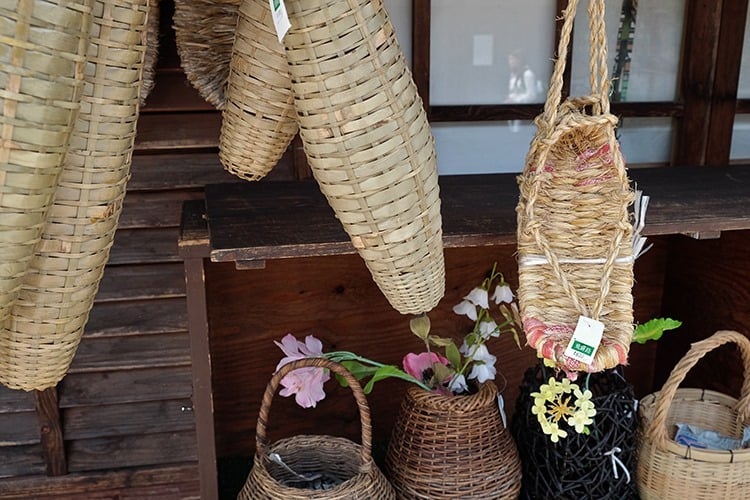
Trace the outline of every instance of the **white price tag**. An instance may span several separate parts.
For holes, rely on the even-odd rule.
[[[274,24],[279,42],[281,43],[285,35],[291,26],[286,8],[283,0],[269,0]]]
[[[503,427],[507,429],[507,419],[504,406],[504,399],[502,395],[498,393],[497,401],[498,399],[498,405],[503,425]]]
[[[565,355],[578,360],[587,365],[592,363],[596,352],[601,342],[604,329],[604,324],[596,320],[582,316],[579,316],[578,322],[572,337],[565,351]]]

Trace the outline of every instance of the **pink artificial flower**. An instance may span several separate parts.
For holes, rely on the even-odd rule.
[[[283,389],[278,393],[285,397],[295,395],[296,402],[303,408],[315,407],[318,401],[322,400],[325,396],[323,389],[324,383],[330,379],[330,373],[326,368],[306,367],[289,372],[281,381]],[[277,364],[276,371],[289,362],[308,357],[322,357],[322,342],[310,334],[305,338],[305,342],[300,342],[290,333],[285,336],[281,342],[273,341],[283,351],[286,356]]]
[[[404,356],[402,363],[404,369],[408,374],[425,383],[429,383],[434,373],[433,364],[437,362],[447,366],[450,364],[447,359],[433,352],[423,352],[418,354],[410,353]]]

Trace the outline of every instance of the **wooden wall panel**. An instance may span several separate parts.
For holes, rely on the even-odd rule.
[[[96,297],[96,303],[127,300],[139,300],[161,298],[185,297],[184,265],[180,262],[161,264],[138,264],[132,265],[110,266],[105,269]]]
[[[90,337],[113,336],[177,332],[187,332],[186,303],[185,298],[171,298],[142,301],[112,302],[97,304],[91,313],[84,336],[84,341]]]
[[[0,384],[0,413],[4,413],[18,411],[34,411],[35,405],[33,393],[17,390],[12,390]]]
[[[118,230],[143,228],[174,227],[179,226],[182,203],[189,199],[203,199],[202,191],[196,190],[194,191],[180,191],[142,192],[132,191],[125,197],[123,209],[118,225]]]
[[[45,474],[46,469],[46,465],[42,457],[42,452],[41,447],[38,443],[32,445],[10,446],[4,447],[0,450],[2,459],[0,462],[0,484],[2,484],[4,478],[17,476],[40,475]],[[0,485],[0,492],[2,490]]]
[[[39,426],[39,421],[35,412],[15,412],[2,415],[2,425],[0,425],[0,447],[8,446],[29,445],[38,444],[40,439]]]
[[[161,367],[182,366],[190,366],[189,338],[187,331],[174,333],[158,334],[140,333],[136,335],[86,338],[79,346],[72,364],[68,373],[75,373],[108,370],[128,370]]]
[[[109,265],[134,264],[149,262],[176,262],[180,260],[177,254],[177,241],[179,230],[175,227],[166,228],[131,230],[133,229],[121,229],[116,232],[114,243],[110,253]]]

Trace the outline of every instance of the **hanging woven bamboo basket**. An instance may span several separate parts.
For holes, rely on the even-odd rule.
[[[240,5],[223,110],[219,149],[220,160],[226,170],[239,177],[251,181],[260,180],[271,171],[287,148],[298,129],[296,121],[291,84],[284,48],[278,40],[274,27],[268,0],[242,0]]]
[[[523,174],[519,177],[520,199],[517,207],[518,223],[519,303],[527,340],[540,356],[552,360],[564,370],[596,372],[626,363],[633,332],[633,272],[632,227],[628,210],[633,198],[615,131],[617,119],[609,110],[606,47],[603,0],[591,0],[589,7],[591,34],[590,75],[591,95],[560,101],[567,53],[578,0],[571,0],[565,12],[558,54],[544,111],[535,121],[537,132],[531,144]],[[605,323],[603,339],[590,365],[564,354],[580,315]]]
[[[0,54],[0,83],[2,87],[0,125],[0,260],[0,322],[6,321],[20,289],[22,278],[28,267],[54,195],[72,129],[80,106],[85,58],[91,21],[91,0],[12,1],[0,3],[0,34],[3,38],[4,47]]]
[[[284,39],[303,146],[315,179],[370,271],[376,283],[394,308],[404,314],[430,311],[444,294],[445,281],[438,177],[432,133],[425,112],[385,8],[380,0],[293,0],[287,3],[291,27]]]
[[[94,5],[81,105],[53,202],[29,267],[23,277],[21,291],[0,333],[0,382],[11,388],[40,390],[55,386],[65,375],[81,338],[107,260],[121,210],[129,173],[138,114],[146,36],[147,0],[97,0]]]

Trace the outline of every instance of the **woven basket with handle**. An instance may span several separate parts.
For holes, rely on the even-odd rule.
[[[0,322],[6,321],[20,289],[22,277],[30,263],[56,189],[72,129],[79,109],[93,0],[38,0],[12,1],[0,3],[0,35],[3,39],[3,48],[0,52],[0,108],[0,214]]]
[[[737,439],[742,439],[744,428],[750,424],[750,339],[735,331],[723,330],[706,339],[693,344],[687,354],[678,362],[660,391],[643,398],[640,403],[642,433],[640,437],[637,476],[638,490],[642,500],[683,500],[750,499],[750,448],[731,450],[700,449],[679,444],[674,439],[676,423],[689,424]],[[727,343],[735,343],[739,349],[744,372],[740,400],[718,392],[704,389],[678,388],[691,368],[708,353]]]
[[[298,129],[295,117],[294,101],[284,48],[278,40],[274,27],[268,0],[242,0],[239,8],[238,19],[222,116],[219,157],[225,169],[238,177],[252,181],[261,179],[274,167],[288,146]]]
[[[392,487],[372,460],[370,411],[364,394],[359,383],[350,372],[341,365],[323,358],[305,358],[283,365],[269,382],[263,397],[256,429],[256,450],[252,468],[237,500],[277,499],[282,500],[326,499],[335,500],[387,500],[395,498]],[[361,445],[344,438],[319,435],[299,435],[269,444],[266,431],[272,399],[284,376],[294,370],[311,367],[331,370],[346,380],[356,400],[361,422]],[[313,489],[317,480],[335,482],[335,487],[323,490]],[[270,459],[271,454],[278,454],[287,468]]]
[[[407,391],[389,443],[386,458],[386,471],[399,499],[453,499],[457,498],[488,499],[516,499],[521,489],[521,465],[515,443],[503,423],[498,405],[498,391],[493,382],[481,384],[477,394],[453,396],[440,395],[412,386]]]
[[[537,132],[532,141],[523,173],[519,178],[520,199],[517,208],[518,223],[519,303],[527,341],[541,355],[567,370],[595,372],[626,363],[633,332],[632,291],[633,275],[632,227],[628,211],[633,195],[615,134],[617,119],[609,110],[606,46],[604,27],[604,0],[590,0],[590,95],[561,101],[563,74],[578,0],[571,0],[565,12],[557,59],[543,113],[536,118]],[[580,315],[605,323],[603,339],[590,365],[564,354]]]
[[[29,266],[22,280],[22,287],[0,334],[0,382],[10,387],[28,390],[53,387],[66,373],[80,341],[113,241],[129,175],[139,107],[148,10],[147,0],[96,0],[93,5],[93,15],[80,109],[51,207]]]
[[[443,296],[445,284],[438,174],[432,134],[424,109],[387,13],[381,0],[293,0],[286,3],[292,25],[284,39],[303,146],[314,177],[379,287],[394,308],[404,314],[418,314],[431,310]]]

